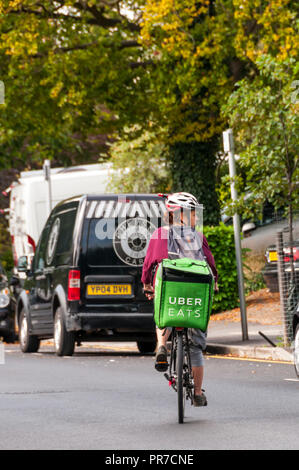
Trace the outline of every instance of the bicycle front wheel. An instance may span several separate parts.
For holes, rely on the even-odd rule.
[[[185,390],[183,382],[183,362],[184,358],[183,343],[183,335],[180,331],[177,335],[177,353],[176,362],[177,382],[177,386],[178,408],[178,422],[183,424],[184,420],[185,397]]]

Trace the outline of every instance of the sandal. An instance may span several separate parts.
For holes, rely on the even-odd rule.
[[[160,346],[156,354],[155,367],[157,371],[162,372],[166,372],[168,368],[167,355],[167,351],[165,347],[164,346]]]
[[[193,405],[196,407],[203,406],[207,406],[207,399],[204,393],[200,394],[202,395],[194,395]]]

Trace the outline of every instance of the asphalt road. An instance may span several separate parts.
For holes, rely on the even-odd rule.
[[[295,377],[293,365],[211,357],[207,358],[204,386],[208,399],[208,406],[204,408],[191,408],[188,403],[186,423],[177,424],[176,395],[162,375],[153,369],[154,356],[143,356],[133,351],[122,352],[119,345],[115,352],[93,349],[88,350],[77,348],[74,357],[57,358],[50,346],[44,348],[42,353],[22,354],[16,345],[6,345],[5,364],[0,365],[0,449],[102,449],[106,450],[159,449],[214,449],[299,449],[299,382]]]

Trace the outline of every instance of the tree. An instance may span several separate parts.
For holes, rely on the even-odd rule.
[[[246,177],[246,185],[245,190],[251,195],[250,199],[246,199],[246,210],[249,215],[255,208],[266,200],[270,202],[277,208],[286,207],[289,221],[290,247],[293,247],[293,211],[299,208],[299,169],[298,165],[299,103],[296,99],[293,86],[299,70],[299,65],[294,58],[278,59],[266,54],[258,57],[255,62],[259,72],[252,80],[247,78],[238,83],[237,89],[231,96],[224,109],[234,130],[240,155],[239,164],[245,169]],[[244,212],[244,198],[238,208]],[[291,255],[292,279],[294,279],[294,269]]]
[[[219,148],[219,137],[225,124],[220,113],[220,105],[232,90],[234,82],[242,76],[244,65],[236,56],[233,45],[234,29],[234,17],[232,1],[218,2],[187,0],[183,2],[172,0],[149,0],[146,5],[142,26],[142,38],[152,55],[153,60],[158,61],[159,65],[153,73],[153,81],[154,93],[159,101],[160,117],[169,129],[169,140],[171,155],[174,190],[186,190],[194,193],[206,207],[204,223],[217,224],[220,216],[218,200],[215,190],[215,177],[216,155]]]
[[[215,190],[214,172],[217,151],[220,147],[222,130],[227,126],[228,118],[220,111],[234,89],[234,84],[245,77],[254,77],[260,73],[255,60],[262,53],[283,58],[294,57],[298,50],[297,17],[296,5],[290,0],[274,0],[270,2],[246,0],[119,0],[0,0],[0,77],[5,83],[6,99],[0,110],[0,166],[21,166],[39,163],[46,157],[61,165],[87,161],[97,157],[108,139],[117,135],[126,139],[125,129],[137,125],[146,132],[158,134],[159,127],[168,131],[163,143],[169,147],[173,189],[193,191],[209,211],[206,223],[213,224],[219,221],[219,207]]]
[[[290,229],[292,225],[292,212],[297,203],[298,187],[295,182],[298,175],[298,148],[296,136],[298,132],[298,102],[296,102],[296,92],[293,88],[298,76],[299,24],[297,2],[276,0],[270,2],[235,0],[235,19],[236,25],[235,48],[239,57],[248,60],[251,65],[251,73],[236,85],[236,89],[222,109],[234,131],[241,155],[240,162],[241,167],[245,172],[246,190],[250,190],[252,196],[251,201],[246,199],[246,208],[252,211],[254,207],[267,199],[277,207],[284,205],[288,206]]]
[[[0,74],[6,89],[5,103],[0,110],[0,166],[22,166],[50,158],[61,164],[87,161],[90,156],[85,154],[86,149],[95,148],[99,152],[103,147],[103,140],[99,136],[109,134],[139,120],[143,121],[146,111],[146,96],[141,93],[144,89],[147,78],[144,68],[144,50],[138,42],[140,15],[139,1],[127,1],[125,10],[120,0],[111,2],[90,0],[48,0],[41,2],[33,0],[0,1]]]
[[[173,161],[174,184],[178,181],[194,180],[192,186],[198,193],[211,194],[212,189],[205,191],[207,169],[215,167],[216,159],[215,148],[219,150],[222,132],[228,125],[229,117],[222,109],[234,89],[235,84],[246,77],[253,79],[260,74],[257,61],[261,54],[267,54],[272,58],[277,57],[281,60],[297,56],[299,47],[298,22],[298,13],[295,2],[284,0],[274,0],[267,2],[260,0],[224,0],[220,2],[211,0],[147,0],[142,27],[142,36],[144,42],[152,52],[152,57],[159,57],[159,64],[156,80],[156,88],[160,94],[160,108],[163,119],[169,123],[170,137],[175,149]],[[191,173],[202,164],[203,171],[201,184],[197,173]],[[193,152],[186,150],[188,144],[195,149],[200,144],[199,148]],[[183,149],[181,156],[176,147]],[[214,221],[217,210],[213,210]],[[214,200],[218,198],[212,192]],[[194,159],[195,152],[199,156]]]
[[[165,138],[161,129],[157,134],[150,130],[145,132],[139,127],[125,129],[127,136],[126,140],[124,135],[113,143],[110,149],[112,169],[110,186],[113,191],[124,193],[134,192],[139,193],[170,192],[172,186],[171,177],[169,169],[169,148],[164,144]]]

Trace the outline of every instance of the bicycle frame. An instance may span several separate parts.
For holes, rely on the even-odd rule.
[[[189,344],[188,336],[186,328],[174,328],[172,330],[172,341],[169,368],[169,374],[165,373],[164,375],[169,382],[169,385],[178,393],[179,415],[179,422],[183,422],[184,408],[184,401],[190,399],[191,405],[193,405],[193,398],[194,384],[191,364]],[[182,348],[181,352],[177,349]],[[180,365],[179,361],[182,362]]]

